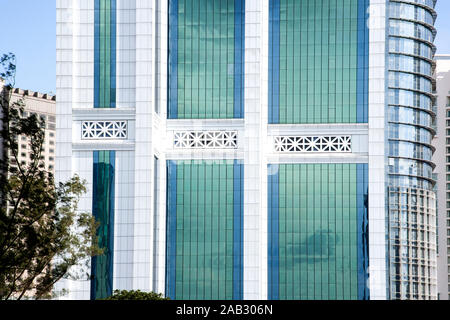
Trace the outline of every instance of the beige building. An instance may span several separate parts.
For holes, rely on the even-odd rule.
[[[436,120],[437,133],[433,141],[433,145],[436,149],[433,158],[433,162],[437,165],[434,171],[437,182],[437,200],[438,222],[438,245],[437,266],[438,294],[440,300],[448,300],[450,289],[450,55],[435,55],[436,65],[436,103],[435,101],[437,115]]]
[[[55,116],[56,112],[56,95],[44,94],[37,92],[15,88],[12,93],[10,103],[16,102],[23,98],[24,108],[23,117],[27,117],[32,114],[35,114],[40,118],[45,120],[46,127],[45,130],[45,140],[43,148],[43,152],[41,158],[45,164],[45,169],[54,173],[55,159],[56,123],[55,125],[56,120]],[[26,164],[30,162],[29,147],[29,142],[27,137],[21,135],[18,142],[18,161],[22,164]],[[11,167],[17,165],[16,159],[13,159],[11,154],[9,154]],[[0,88],[2,88],[4,84],[0,83]]]

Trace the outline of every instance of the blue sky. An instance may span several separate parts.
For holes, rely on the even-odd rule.
[[[55,62],[56,58],[55,47],[55,0],[0,0],[2,13],[0,21],[0,54],[11,52],[16,53],[17,64],[16,87],[46,93],[55,92]],[[437,53],[450,53],[450,0],[438,0],[436,8],[438,15],[436,23],[438,34],[436,39]]]
[[[16,87],[47,93],[51,92],[55,93],[56,81],[55,79],[56,43],[55,35],[56,31],[56,0],[0,0],[1,5],[0,9],[2,13],[0,20],[0,55],[10,52],[15,53],[17,62]]]
[[[437,47],[437,53],[446,54],[450,54],[450,0],[437,0],[436,10],[438,15],[435,25],[438,31],[435,43]]]

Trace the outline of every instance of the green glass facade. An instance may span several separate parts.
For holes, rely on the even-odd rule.
[[[367,122],[368,96],[368,35],[367,20],[368,0],[270,0],[269,35],[269,122],[276,124],[354,123]]]
[[[116,108],[116,0],[95,0],[95,7],[94,13],[95,17],[94,34],[94,108]]]
[[[269,299],[292,300],[301,300],[368,299],[367,277],[368,259],[368,220],[367,203],[368,185],[368,164],[282,164],[269,166],[268,196],[269,218],[268,256],[269,292]]]
[[[187,161],[167,161],[167,223],[166,276],[166,295],[173,299],[243,299],[243,265],[242,261],[243,243],[243,165],[236,161],[222,161],[191,160]]]
[[[169,79],[168,88],[168,117],[172,119],[202,119],[243,118],[244,52],[245,0],[169,0],[169,45],[168,68]]]
[[[92,258],[91,267],[91,300],[102,299],[112,295],[113,277],[114,214],[115,153],[115,151],[94,151],[93,156],[93,188],[92,193],[93,205],[92,212],[99,225],[97,232],[99,248],[104,248],[103,254]]]
[[[97,233],[100,248],[104,248],[104,254],[91,258],[91,299],[102,299],[111,295],[113,290],[114,210],[115,151],[93,151],[93,176],[92,213],[99,224]],[[94,0],[94,108],[116,108],[116,0]]]

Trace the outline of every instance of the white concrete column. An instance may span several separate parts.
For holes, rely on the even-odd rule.
[[[244,299],[262,299],[263,281],[264,272],[262,270],[263,263],[261,253],[262,230],[267,229],[263,217],[268,215],[262,211],[261,184],[261,154],[260,150],[261,138],[261,101],[261,43],[262,39],[261,26],[263,2],[258,0],[247,0],[245,4],[245,105],[244,162],[244,260]]]
[[[387,239],[386,212],[387,208],[387,134],[386,130],[387,126],[387,76],[386,59],[387,55],[386,32],[386,0],[371,0],[369,10],[369,69],[369,282],[370,298],[374,300],[385,300],[387,296],[387,262],[388,256],[386,251]]]
[[[153,103],[153,95],[152,30],[154,1],[135,1],[136,34],[130,40],[135,47],[136,53],[136,68],[135,72],[136,92],[135,98],[136,112],[135,149],[134,193],[133,262],[133,289],[139,289],[143,291],[149,291],[151,287],[151,277],[152,225],[153,177],[152,125]]]

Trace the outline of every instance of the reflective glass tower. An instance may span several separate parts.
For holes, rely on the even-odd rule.
[[[389,223],[390,289],[391,297],[397,299],[428,299],[437,297],[436,276],[436,201],[433,187],[435,183],[432,173],[435,166],[431,159],[435,148],[430,143],[435,132],[432,126],[433,119],[436,115],[433,109],[433,58],[435,50],[433,43],[436,31],[433,26],[437,15],[434,10],[435,0],[421,0],[419,1],[392,1],[389,5],[389,44],[388,85],[389,161]]]
[[[354,299],[435,299],[435,211],[432,174],[432,67],[435,11],[433,1],[339,0],[171,0],[167,1],[101,0],[57,1],[57,78],[58,96],[57,179],[61,181],[76,173],[86,180],[88,191],[80,203],[80,210],[91,211],[100,223],[99,242],[106,252],[90,261],[90,280],[60,282],[56,289],[67,288],[71,299],[98,299],[110,295],[114,289],[136,289],[161,292],[173,299]]]

